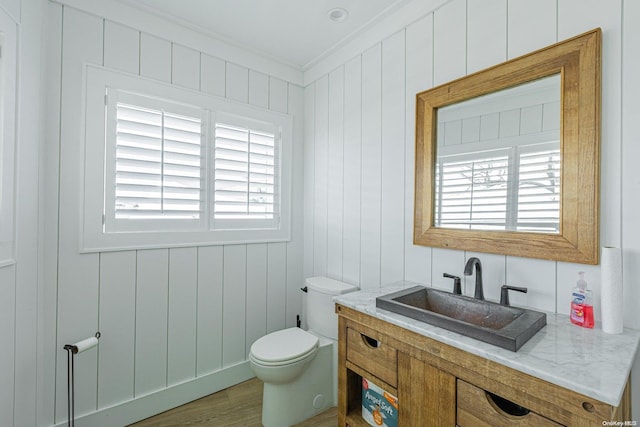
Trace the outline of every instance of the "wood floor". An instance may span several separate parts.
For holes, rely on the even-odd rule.
[[[245,382],[168,411],[129,426],[132,427],[172,427],[191,426],[214,427],[262,427],[261,421],[262,401],[262,382],[255,378]],[[337,408],[332,408],[311,419],[296,425],[295,427],[335,427],[337,423]]]

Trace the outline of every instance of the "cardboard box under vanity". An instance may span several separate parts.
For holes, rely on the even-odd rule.
[[[397,427],[398,423],[398,401],[397,397],[389,393],[369,380],[362,378],[362,417],[367,423],[375,427]]]

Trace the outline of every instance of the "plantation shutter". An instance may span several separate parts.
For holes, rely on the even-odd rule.
[[[448,228],[505,229],[507,219],[508,195],[509,155],[498,153],[488,156],[484,156],[475,158],[468,156],[452,156],[443,158],[437,163],[436,180],[436,210],[435,225]]]
[[[551,232],[559,232],[560,192],[560,153],[558,149],[519,153],[518,217],[517,230],[522,231]]]
[[[213,219],[214,223],[240,224],[251,227],[273,227],[278,221],[278,158],[277,133],[274,129],[266,130],[262,127],[246,121],[228,119],[215,123],[214,176],[214,188]]]
[[[515,147],[511,149],[440,157],[436,166],[435,195],[436,214],[434,222],[436,226],[450,228],[497,230],[512,230],[555,233],[559,231],[560,187],[560,151],[556,148],[547,148],[550,144]]]
[[[180,221],[199,221],[203,215],[203,155],[201,111],[163,101],[161,106],[157,100],[119,92],[116,104],[114,170],[114,196],[111,200],[116,223],[128,220],[170,220],[180,229]],[[142,221],[137,225],[125,228],[147,229]]]

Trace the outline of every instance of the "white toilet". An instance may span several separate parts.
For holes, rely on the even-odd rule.
[[[357,290],[355,286],[324,277],[306,278],[306,316],[308,331],[295,327],[274,332],[259,339],[253,343],[249,356],[251,367],[257,377],[264,382],[262,421],[263,427],[288,427],[309,418],[322,411],[337,404],[337,318],[332,297]]]

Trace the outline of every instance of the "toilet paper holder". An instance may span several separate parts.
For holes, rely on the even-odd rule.
[[[94,336],[84,339],[73,344],[67,344],[62,348],[67,351],[67,368],[68,372],[67,375],[68,385],[67,389],[68,393],[68,426],[73,427],[75,423],[74,406],[75,401],[74,384],[74,361],[75,355],[88,350],[98,345],[98,341],[101,336],[101,332],[96,332]]]

